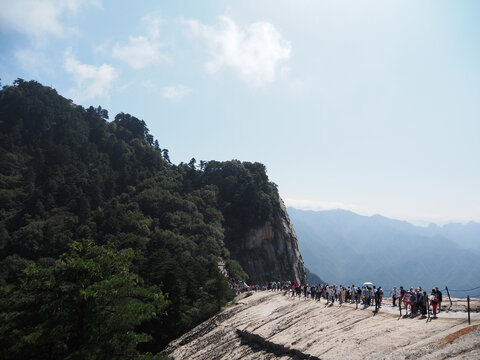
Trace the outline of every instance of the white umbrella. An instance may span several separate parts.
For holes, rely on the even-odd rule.
[[[375,285],[371,282],[364,282],[363,285]]]

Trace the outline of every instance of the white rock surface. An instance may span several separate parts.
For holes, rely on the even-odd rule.
[[[442,312],[438,319],[428,322],[418,318],[400,318],[398,310],[385,303],[378,314],[374,315],[372,309],[355,309],[355,305],[337,305],[326,307],[324,299],[320,302],[289,297],[280,292],[269,292],[265,291],[238,300],[236,305],[225,309],[216,316],[200,325],[185,335],[169,344],[164,353],[174,359],[223,359],[227,360],[240,359],[414,359],[418,358],[433,359],[480,359],[480,313],[471,314],[472,326],[468,325],[466,312]]]

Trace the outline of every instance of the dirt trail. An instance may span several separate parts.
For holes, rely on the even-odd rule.
[[[372,308],[356,309],[354,305],[337,305],[326,307],[324,301],[302,300],[285,296],[281,293],[260,292],[239,300],[237,304],[224,310],[217,316],[207,321],[183,336],[169,344],[164,353],[174,359],[313,359],[412,359],[416,358],[435,359],[480,359],[480,313],[471,314],[472,326],[468,326],[466,313],[460,311],[447,313],[443,310],[438,319],[428,322],[424,319],[399,317],[398,309],[386,303],[376,315]]]

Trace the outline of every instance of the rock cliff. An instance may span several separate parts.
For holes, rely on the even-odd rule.
[[[306,283],[306,275],[302,257],[299,250],[297,238],[283,201],[280,198],[280,210],[273,220],[265,222],[262,226],[252,229],[237,243],[234,249],[231,249],[232,257],[239,261],[245,271],[249,276],[249,284],[265,284],[271,281],[280,280],[288,280],[297,281],[302,283]]]
[[[175,360],[188,359],[246,360],[279,359],[411,359],[480,359],[480,313],[472,313],[472,325],[467,324],[467,313],[459,311],[442,312],[437,320],[429,321],[400,317],[396,308],[392,308],[387,298],[379,313],[375,315],[370,309],[356,309],[355,305],[325,306],[325,301],[301,300],[287,296],[280,292],[263,291],[238,300],[234,306],[225,309],[220,313],[173,342],[165,349],[164,354]]]

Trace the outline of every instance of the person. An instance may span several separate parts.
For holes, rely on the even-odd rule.
[[[413,289],[411,289],[410,294],[409,302],[411,310],[410,312],[410,316],[412,317],[416,315],[417,309],[417,301],[416,292],[413,291]]]
[[[335,287],[332,285],[328,287],[327,294],[328,298],[327,299],[327,305],[330,301],[332,303],[329,305],[333,305],[335,300],[335,292],[336,294]]]
[[[424,291],[423,290],[422,297],[422,317],[421,317],[422,319],[426,318],[426,314],[428,305],[428,296],[426,292]]]
[[[396,305],[396,300],[399,294],[399,293],[396,287],[392,287],[394,288],[391,290],[390,294],[392,297],[393,305],[391,306],[395,307]]]
[[[410,305],[409,301],[410,297],[410,294],[407,292],[405,292],[402,298],[402,301],[404,305],[405,309],[405,315],[407,315],[409,305]]]
[[[436,319],[437,317],[436,315],[437,311],[438,299],[436,296],[436,290],[434,289],[433,288],[430,297],[430,304],[432,305],[433,311],[433,315],[434,313],[433,319]]]
[[[400,292],[399,305],[400,307],[402,302],[406,291],[404,290],[403,286],[400,286]]]
[[[377,291],[378,295],[378,303],[379,301],[378,307],[380,308],[382,303],[383,295],[384,297],[384,292],[381,286],[380,285]]]
[[[302,292],[302,288],[301,284],[297,284],[299,285],[296,288],[296,290],[297,294],[296,294],[299,298],[300,300]]]
[[[418,288],[417,287],[415,296],[416,308],[415,315],[419,313],[423,314],[423,304],[422,306],[423,298],[423,294],[420,288]]]
[[[438,300],[438,312],[439,314],[441,310],[441,306],[442,298],[443,296],[441,291],[440,291],[437,286],[435,289],[436,291],[436,296]]]
[[[381,290],[380,286],[379,288],[375,293],[374,291],[375,303],[375,312],[379,312],[378,311],[380,307],[380,288]]]
[[[369,298],[370,297],[368,288],[366,287],[368,286],[364,286],[362,292],[362,298],[364,306],[364,308],[368,307],[370,303]]]

